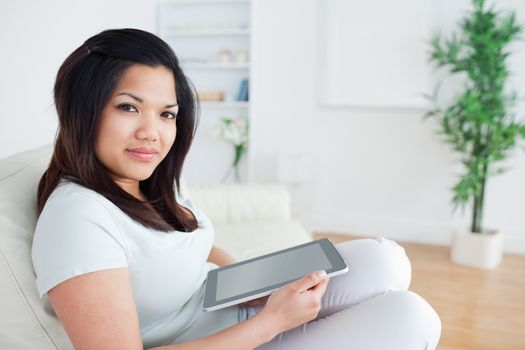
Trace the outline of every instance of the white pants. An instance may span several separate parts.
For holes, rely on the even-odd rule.
[[[383,238],[346,241],[335,246],[349,266],[347,273],[330,278],[326,291],[322,298],[321,309],[316,319],[300,326],[281,333],[268,342],[255,349],[262,350],[320,350],[343,349],[370,350],[424,350],[435,349],[440,338],[441,324],[439,317],[430,305],[418,295],[408,290],[411,278],[411,266],[403,248],[391,240]],[[249,317],[253,317],[262,307],[248,308]]]

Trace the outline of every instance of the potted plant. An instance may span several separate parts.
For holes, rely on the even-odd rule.
[[[505,14],[488,7],[485,0],[472,0],[473,8],[460,23],[459,35],[455,34],[449,39],[444,39],[438,34],[434,35],[430,42],[430,61],[435,63],[438,67],[448,67],[451,74],[461,74],[464,78],[464,84],[460,91],[447,106],[441,107],[437,100],[438,87],[432,96],[427,96],[433,103],[432,109],[425,114],[425,118],[435,118],[440,124],[440,132],[446,141],[460,154],[463,172],[452,189],[453,195],[454,210],[467,204],[472,205],[471,229],[454,233],[451,248],[451,259],[460,264],[488,269],[496,267],[502,259],[503,241],[501,233],[496,230],[485,228],[482,223],[486,184],[489,177],[506,171],[499,163],[508,158],[510,151],[514,149],[520,138],[525,138],[525,125],[519,122],[512,110],[516,100],[516,93],[507,93],[506,84],[509,73],[507,62],[509,44],[517,39],[524,28],[516,22],[515,12]]]

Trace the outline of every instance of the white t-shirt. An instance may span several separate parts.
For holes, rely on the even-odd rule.
[[[179,203],[192,212],[200,226],[193,232],[174,231],[169,233],[148,228],[131,218],[101,194],[74,183],[62,180],[47,201],[37,223],[32,246],[32,257],[38,291],[41,298],[54,286],[72,277],[95,271],[116,268],[128,268],[132,290],[139,318],[142,338],[145,347],[177,343],[203,337],[229,327],[249,317],[245,308],[234,306],[208,313],[203,311],[204,284],[208,271],[217,267],[214,263],[206,262],[214,241],[214,231],[210,220],[187,199],[179,199]]]

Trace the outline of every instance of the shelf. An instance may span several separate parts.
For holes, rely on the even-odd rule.
[[[215,29],[211,30],[178,30],[166,31],[165,36],[170,37],[207,37],[228,36],[249,36],[251,30],[247,29],[226,29],[224,30]]]
[[[249,108],[249,101],[216,101],[218,102],[212,101],[201,101],[199,105],[203,108]]]
[[[213,5],[236,4],[250,4],[250,0],[171,0],[162,4],[165,6],[169,6],[174,5],[174,6],[183,5]]]
[[[249,69],[250,65],[249,63],[239,63],[231,62],[233,63],[210,62],[190,62],[184,63],[186,62],[181,62],[183,69],[222,69],[226,70],[245,69]]]

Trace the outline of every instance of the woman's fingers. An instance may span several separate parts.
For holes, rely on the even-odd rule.
[[[303,293],[311,289],[322,281],[326,275],[326,271],[322,270],[318,270],[320,271],[315,271],[296,281],[291,283],[288,287],[298,293]]]

